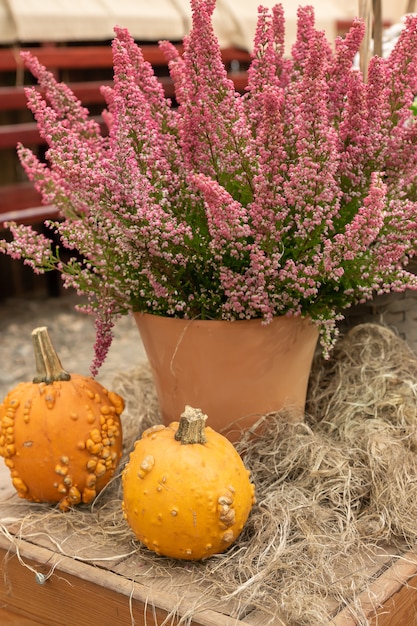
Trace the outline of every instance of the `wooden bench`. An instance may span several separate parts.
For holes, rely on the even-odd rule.
[[[159,574],[155,563],[151,566],[140,553],[134,553],[133,546],[127,537],[124,541],[116,532],[114,545],[102,541],[100,531],[96,537],[82,524],[62,524],[62,515],[54,515],[51,507],[45,532],[46,508],[31,516],[32,505],[18,498],[5,465],[0,464],[0,523],[2,527],[0,534],[0,623],[9,626],[60,626],[64,623],[82,626],[153,626],[165,624],[177,625],[186,623],[180,618],[188,610],[192,616],[185,622],[190,626],[264,626],[271,623],[271,614],[250,607],[244,617],[236,618],[237,603],[232,599],[214,602],[210,605],[204,597],[206,590],[203,583],[198,584],[186,568],[173,567],[171,573],[163,564]],[[417,608],[417,553],[405,550],[402,554],[387,546],[386,550],[375,549],[375,558],[369,553],[369,583],[358,596],[354,609],[361,607],[371,626],[409,626],[416,624]],[[333,618],[322,626],[358,626],[351,607],[339,606],[340,599],[332,597],[330,585],[328,601]],[[277,617],[275,624],[290,626],[285,619]],[[178,607],[178,615],[167,617],[174,607]],[[91,529],[98,518],[96,513],[91,515]],[[47,579],[39,578],[39,573]]]
[[[54,73],[58,79],[67,83],[84,105],[95,112],[100,112],[105,103],[99,88],[104,84],[112,84],[112,54],[110,44],[69,46],[48,45],[32,48],[24,48],[35,54],[41,63]],[[35,148],[43,145],[36,123],[32,121],[4,123],[0,125],[0,158],[15,158],[15,169],[19,172],[20,178],[0,185],[0,224],[11,219],[23,223],[39,223],[55,214],[54,208],[42,206],[40,196],[26,180],[14,151],[17,143]],[[0,114],[7,112],[27,112],[26,97],[24,91],[25,80],[30,76],[25,71],[19,49],[15,47],[0,49]],[[238,91],[243,92],[247,82],[246,69],[250,60],[249,52],[233,48],[227,48],[222,51],[223,60]],[[168,72],[165,57],[157,44],[147,44],[142,46],[145,59],[151,63],[163,85],[167,97],[174,97],[174,88]],[[90,79],[93,71],[107,72],[107,77],[102,80]],[[10,77],[16,77],[13,85],[4,84]],[[182,46],[177,44],[178,49],[182,51]]]

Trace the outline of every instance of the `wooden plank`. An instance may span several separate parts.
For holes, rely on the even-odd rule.
[[[81,69],[102,68],[111,68],[113,64],[111,45],[82,46],[59,46],[37,47],[13,47],[0,49],[0,71],[14,71],[23,68],[24,64],[20,56],[20,50],[29,51],[39,59],[40,63],[44,65],[49,69]],[[167,66],[166,57],[157,44],[145,44],[140,46],[145,59],[155,67]],[[221,50],[223,62],[229,65],[233,60],[242,63],[249,63],[251,57],[247,50],[232,47],[228,47]],[[183,51],[183,45],[175,45],[181,55]]]
[[[0,558],[3,558],[2,569],[5,581],[0,583],[0,601],[11,610],[19,611],[29,619],[38,619],[46,626],[64,626],[100,624],[102,626],[130,626],[131,622],[130,610],[132,610],[137,624],[143,626],[146,613],[132,603],[130,607],[129,596],[124,596],[122,600],[115,591],[107,589],[105,585],[98,585],[61,571],[56,571],[44,585],[40,585],[36,582],[35,573],[28,568],[46,570],[39,562],[43,559],[50,565],[49,557],[37,550],[39,558],[34,560],[25,558],[26,567],[22,567],[16,557],[10,557],[0,547]],[[166,614],[155,608],[157,619],[162,621]],[[95,580],[98,577],[93,572]]]
[[[40,223],[47,219],[57,218],[59,215],[58,210],[53,205],[43,205],[41,196],[36,190],[31,182],[23,182],[9,185],[0,186],[0,231],[4,222],[13,221],[24,224],[29,224]]]
[[[4,213],[15,210],[17,203],[21,209],[29,208],[34,206],[38,206],[42,204],[41,195],[36,190],[31,182],[20,182],[22,183],[11,184],[0,186],[0,219],[4,220]]]
[[[195,606],[200,610],[193,615],[190,626],[257,626],[276,625],[276,616],[270,616],[258,610],[238,619],[230,616],[238,608],[231,602],[215,603],[205,596],[204,588],[190,583],[186,570],[175,569],[168,578],[158,574],[156,569],[150,577],[147,573],[148,566],[138,554],[116,564],[109,561],[98,567],[41,547],[37,537],[35,545],[24,539],[16,540],[24,566],[15,557],[13,544],[0,535],[0,561],[5,585],[0,588],[0,606],[7,606],[8,611],[20,611],[28,619],[44,619],[43,605],[48,607],[48,611],[65,613],[78,621],[59,622],[60,626],[76,624],[83,626],[91,626],[91,622],[84,622],[80,616],[75,617],[69,608],[73,602],[86,607],[90,620],[94,604],[103,607],[103,615],[100,608],[96,623],[105,626],[130,626],[133,615],[137,625],[160,624],[174,607],[178,607],[181,614]],[[417,625],[417,553],[409,551],[401,557],[382,551],[381,563],[391,563],[357,599],[372,626]],[[347,607],[331,620],[331,626],[356,626],[356,621]],[[35,571],[46,574],[56,567],[55,571],[43,586],[36,586]],[[31,593],[36,591],[41,598],[41,606],[32,601]],[[378,569],[378,558],[370,570],[370,576],[375,575]],[[30,597],[30,609],[20,600]],[[48,626],[58,626],[58,622],[40,622]],[[157,621],[146,623],[155,612]],[[22,596],[20,590],[26,587],[29,592]],[[280,617],[278,623],[283,626],[286,622]],[[8,528],[12,530],[12,515]],[[118,622],[112,622],[116,614]],[[178,623],[173,619],[172,626]],[[67,593],[69,586],[73,591]]]
[[[40,136],[36,122],[28,122],[26,123],[0,125],[0,149],[15,148],[20,141],[26,145],[40,145],[44,143]]]
[[[27,122],[25,123],[0,125],[0,149],[15,148],[19,142],[26,146],[31,145],[42,145],[46,142],[40,135],[37,124],[36,122]],[[104,135],[107,131],[107,127],[100,116],[95,116],[91,119],[95,119],[99,124],[101,128],[101,131]]]
[[[26,618],[20,613],[12,611],[0,606],[0,624],[3,626],[45,626],[45,624],[36,620],[35,622],[32,618]]]
[[[68,84],[76,96],[84,105],[99,104],[104,104],[105,100],[100,91],[102,85],[112,86],[113,82],[109,80],[97,81],[73,82]],[[0,87],[0,110],[23,110],[27,109],[27,99],[24,86],[8,86],[6,87]],[[41,91],[39,88],[35,87],[36,91]]]
[[[168,577],[159,573],[157,568],[148,574],[148,566],[139,553],[120,561],[103,561],[100,567],[80,561],[76,558],[56,553],[48,548],[40,547],[40,540],[36,533],[38,527],[43,528],[42,521],[31,525],[28,531],[22,529],[16,517],[16,502],[20,502],[11,484],[7,468],[0,466],[0,494],[2,502],[2,521],[10,532],[15,532],[19,553],[25,564],[18,563],[12,543],[0,534],[0,566],[2,571],[4,587],[0,587],[0,607],[7,605],[7,611],[23,612],[26,619],[40,619],[43,626],[58,626],[55,622],[44,621],[43,613],[36,603],[31,614],[32,593],[41,593],[41,600],[55,612],[62,603],[67,616],[68,604],[75,602],[91,611],[90,603],[84,601],[87,596],[100,605],[109,598],[109,606],[104,605],[110,616],[107,623],[100,611],[96,622],[84,622],[78,615],[76,621],[60,622],[60,626],[78,624],[91,626],[96,623],[102,626],[131,626],[131,609],[137,626],[143,626],[147,609],[148,626],[163,623],[152,619],[151,607],[156,606],[159,611],[157,619],[163,619],[173,607],[178,605],[183,612],[193,606],[199,606],[201,611],[195,615],[190,626],[284,626],[285,622],[282,617],[267,615],[258,609],[237,620],[229,616],[237,607],[231,602],[213,604],[200,587],[190,583],[186,569],[176,568]],[[373,581],[358,599],[372,626],[417,626],[417,552],[407,551],[400,557],[387,546],[370,559],[369,576]],[[356,621],[347,607],[332,619],[328,626],[356,626]],[[36,585],[35,570],[46,575],[56,565],[54,573],[44,586]],[[61,599],[56,601],[43,591],[46,588]],[[66,594],[69,584],[75,589],[74,596]],[[24,575],[24,580],[15,584],[13,576],[20,577]],[[21,596],[21,590],[26,584],[28,591]],[[117,621],[111,621],[117,609]],[[97,586],[91,590],[86,582]],[[56,585],[58,580],[63,581],[62,585]],[[9,568],[13,563],[12,576]],[[130,597],[133,603],[130,609]]]
[[[415,576],[403,586],[378,610],[376,615],[371,622],[371,626],[417,626],[417,576]]]
[[[206,608],[210,608],[221,614],[230,615],[238,615],[241,608],[241,604],[239,600],[232,599],[228,600],[218,600],[208,597],[204,600],[205,595],[205,587],[204,583],[198,583],[194,582],[186,567],[179,566],[174,568],[169,574],[164,570],[159,574],[156,570],[152,575],[151,584],[153,590],[162,592],[168,588],[175,604],[176,605],[183,602],[191,606],[197,605],[202,607],[202,603],[205,603]],[[141,580],[141,573],[142,567],[140,557],[133,555],[125,559],[111,568],[113,572],[119,574],[128,579],[136,580],[137,579]],[[251,621],[250,624],[265,624],[265,615],[263,614],[257,617],[257,621]],[[244,622],[246,626],[246,617]]]
[[[399,620],[399,614],[403,617],[408,613],[416,615],[417,611],[417,553],[410,551],[398,558],[393,555],[393,561],[391,566],[378,576],[358,598],[358,604],[374,626],[395,626],[402,624],[409,626],[415,622]],[[356,622],[348,608],[344,608],[331,622],[331,626],[355,626]],[[389,621],[394,619],[398,621]]]
[[[33,225],[37,223],[41,223],[48,219],[55,219],[59,217],[59,213],[54,205],[41,205],[28,208],[19,208],[18,204],[16,210],[12,210],[4,213],[0,213],[0,231],[2,228],[4,223],[13,221],[20,224]]]
[[[101,86],[112,86],[113,82],[109,80],[101,81],[69,82],[68,85],[74,93],[77,98],[86,106],[94,104],[105,104],[105,100],[101,92]],[[25,87],[21,86],[13,87],[0,87],[0,110],[27,110],[27,100],[25,92]],[[247,76],[246,72],[230,72],[229,77],[233,82],[237,91],[242,93],[245,89],[247,84]],[[164,88],[165,96],[171,98],[175,96],[175,92],[173,83],[170,77],[166,76],[157,77]]]
[[[107,68],[112,67],[113,63],[112,51],[110,45],[87,46],[64,46],[30,47],[19,48],[18,46],[6,48],[0,50],[0,71],[16,71],[24,66],[23,62],[20,56],[20,51],[28,51],[38,58],[41,64],[50,69],[89,69],[93,67],[98,68]],[[144,55],[145,59],[153,65],[157,66],[166,65],[166,59],[158,45],[148,44],[143,47]]]
[[[77,561],[23,541],[19,541],[19,555],[26,565],[21,564],[6,538],[0,536],[0,557],[3,576],[0,580],[0,605],[7,607],[9,611],[17,610],[29,619],[38,619],[47,626],[90,626],[95,623],[104,626],[129,626],[133,623],[137,626],[158,626],[172,611],[176,604],[168,589],[158,591],[112,572]],[[189,626],[245,626],[244,622],[212,610],[196,611]],[[43,585],[36,583],[36,571],[49,577]],[[193,609],[184,602],[178,607],[180,613]],[[168,623],[174,626],[179,623],[180,617],[173,617]]]

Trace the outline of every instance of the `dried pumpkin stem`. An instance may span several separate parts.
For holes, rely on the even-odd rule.
[[[32,332],[32,339],[34,348],[35,360],[37,374],[32,381],[36,383],[44,382],[48,384],[60,380],[70,380],[70,374],[63,369],[62,365],[48,333],[47,327],[37,327]]]
[[[181,416],[178,429],[175,435],[175,439],[183,444],[196,444],[194,443],[202,444],[206,443],[205,430],[205,424],[208,417],[200,410],[187,405],[184,412]]]

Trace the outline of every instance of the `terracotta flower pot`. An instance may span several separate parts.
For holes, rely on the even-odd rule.
[[[139,313],[134,315],[153,374],[162,417],[165,423],[178,420],[186,404],[199,408],[208,415],[207,425],[223,433],[232,441],[236,441],[240,435],[263,415],[287,407],[294,409],[294,420],[302,419],[311,364],[318,336],[318,330],[309,320],[296,317],[277,317],[267,326],[257,319],[245,321],[218,321],[184,320]]]

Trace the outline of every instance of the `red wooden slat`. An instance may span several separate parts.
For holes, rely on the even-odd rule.
[[[42,205],[41,196],[30,182],[24,182],[0,186],[0,230],[3,223],[9,221],[15,221],[19,223],[28,224],[39,223],[49,218],[55,218],[59,215],[57,209],[53,206],[48,205],[46,206]]]
[[[29,123],[11,124],[0,126],[0,149],[5,149],[15,147],[19,141],[25,145],[40,145],[45,142],[40,137],[36,122],[27,122]]]
[[[113,64],[111,45],[101,45],[99,46],[59,46],[24,48],[6,48],[0,50],[0,71],[14,71],[18,68],[23,66],[23,62],[20,56],[20,50],[28,50],[38,58],[40,62],[49,69],[79,69],[102,68],[111,68]],[[164,55],[157,45],[147,45],[143,47],[145,59],[156,66],[167,65],[166,59]]]
[[[23,67],[23,62],[20,56],[20,50],[28,50],[38,58],[41,63],[50,69],[84,69],[113,67],[113,58],[110,44],[98,46],[53,46],[34,48],[21,48],[16,47],[0,49],[0,71],[9,71],[14,72],[18,68]],[[157,44],[146,44],[141,46],[145,60],[157,67],[166,66],[167,61],[165,56]],[[229,47],[222,50],[223,63],[234,61],[247,64],[250,60],[250,54],[245,50]],[[178,52],[182,53],[183,45],[177,45]]]
[[[84,81],[86,82],[69,83],[69,85],[77,97],[84,105],[88,106],[94,104],[105,104],[105,101],[101,93],[100,89],[102,85],[112,85],[112,81]],[[25,110],[27,107],[27,101],[24,87],[0,87],[0,110]],[[247,84],[247,76],[246,72],[237,72],[230,75],[238,92],[243,92]],[[163,84],[166,97],[174,97],[174,87],[172,81],[169,77],[160,77],[159,80]]]
[[[102,68],[111,68],[113,64],[111,45],[100,45],[98,46],[57,46],[22,48],[29,51],[36,56],[43,65],[50,69],[79,69]],[[0,49],[0,71],[13,71],[24,66],[20,55],[20,47]],[[146,44],[141,46],[145,59],[154,66],[167,66],[166,57],[157,45],[151,44]],[[231,47],[222,50],[222,58],[225,63],[229,63],[234,60],[244,63],[249,62],[250,56],[247,51]],[[177,49],[182,53],[183,47],[177,44]]]
[[[41,205],[31,207],[15,209],[8,212],[0,213],[0,231],[4,224],[5,223],[14,221],[16,223],[29,225],[30,224],[41,223],[48,219],[56,219],[58,216],[58,211],[54,206],[48,205],[45,206]]]
[[[7,212],[15,210],[17,205],[21,208],[29,208],[33,206],[42,205],[41,196],[35,189],[32,183],[28,182],[20,182],[22,183],[11,184],[0,186],[0,219],[3,220],[3,214]]]
[[[86,81],[84,82],[70,83],[71,88],[75,94],[85,105],[103,103],[104,105],[105,101],[100,91],[101,85],[113,85],[112,81]],[[25,93],[25,87],[0,87],[0,110],[23,110],[27,108],[27,99]]]

